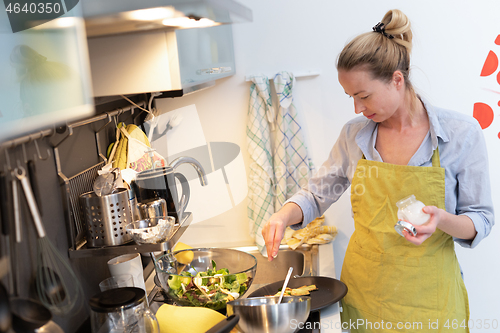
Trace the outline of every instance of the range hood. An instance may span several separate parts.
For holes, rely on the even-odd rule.
[[[252,11],[248,8],[233,0],[82,0],[82,13],[85,23],[88,38],[149,31],[156,31],[198,27],[204,27],[225,24],[252,22]]]

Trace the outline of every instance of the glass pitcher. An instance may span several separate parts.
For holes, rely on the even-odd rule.
[[[129,333],[159,333],[160,331],[158,322],[155,316],[146,305],[146,295],[144,290],[140,288],[130,287],[122,287],[108,290],[98,293],[89,300],[89,304],[91,308],[91,328],[93,333],[101,332],[118,333],[124,332]]]

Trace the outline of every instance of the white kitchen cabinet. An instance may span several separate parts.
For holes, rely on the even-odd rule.
[[[181,90],[181,84],[175,31],[153,31],[141,33],[91,38],[88,41],[93,90],[96,97],[118,95],[124,95],[162,91]]]
[[[153,92],[170,92],[178,96],[190,91],[196,90],[198,85],[206,85],[213,82],[217,79],[234,74],[234,57],[232,31],[230,24],[207,28],[157,31],[91,38],[88,40],[93,89],[95,96],[123,95]]]
[[[176,31],[179,56],[179,61],[181,76],[181,83],[184,89],[199,84],[208,82],[235,74],[234,52],[232,30],[232,26],[227,25],[218,26],[200,29],[182,29]]]
[[[0,12],[0,101],[0,142],[39,131],[52,128],[56,125],[90,116],[94,113],[94,108],[91,89],[87,47],[84,23],[77,6],[70,13],[23,31],[13,33],[6,12]]]

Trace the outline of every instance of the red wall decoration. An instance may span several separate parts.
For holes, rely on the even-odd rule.
[[[492,123],[494,118],[494,114],[493,107],[485,103],[478,102],[474,104],[473,115],[478,121],[482,129],[488,128]],[[480,76],[485,77],[490,76],[495,74],[499,68],[499,59],[496,53],[490,50],[487,56],[482,69]],[[495,45],[500,45],[500,36],[499,34],[495,40]],[[498,84],[500,85],[500,70],[496,75],[496,79]],[[497,105],[500,106],[500,100]],[[500,132],[498,136],[500,139]]]

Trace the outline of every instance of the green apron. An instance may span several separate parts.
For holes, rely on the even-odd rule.
[[[343,328],[351,329],[351,332],[469,332],[467,325],[469,318],[468,298],[454,249],[454,242],[452,237],[438,229],[434,234],[419,246],[410,243],[395,231],[394,226],[397,221],[397,201],[412,194],[426,205],[432,205],[445,210],[445,169],[440,167],[439,153],[437,148],[432,155],[432,167],[424,167],[397,165],[363,159],[359,160],[351,186],[351,202],[354,215],[355,229],[348,246],[342,268],[341,279],[348,287],[348,293],[342,301],[343,310],[342,314]]]

